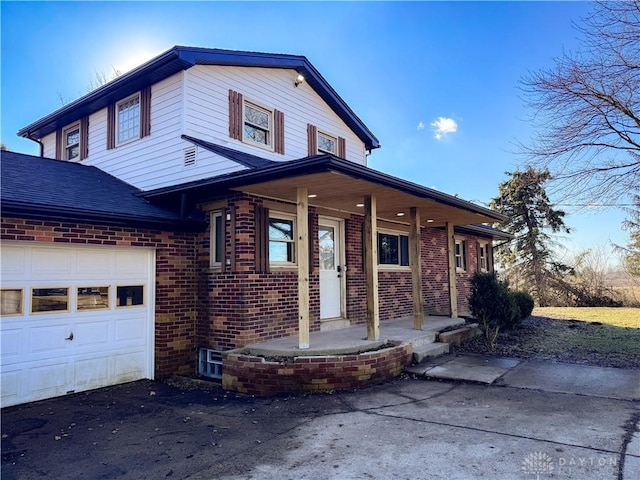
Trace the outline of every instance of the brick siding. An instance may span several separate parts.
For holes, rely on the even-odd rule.
[[[195,251],[193,234],[168,232],[115,226],[101,226],[64,222],[10,218],[3,217],[0,229],[1,239],[5,241],[11,240],[72,245],[135,247],[155,248],[156,254],[155,329],[155,376],[161,378],[174,374],[186,374],[194,372],[195,358],[194,352],[195,342],[196,299]]]
[[[403,369],[411,363],[412,355],[412,346],[406,343],[392,347],[370,352],[353,355],[327,356],[301,356],[278,362],[236,351],[227,352],[224,356],[223,379],[223,388],[247,394],[267,396],[285,393],[322,392],[349,389],[377,382],[382,382],[400,374]]]

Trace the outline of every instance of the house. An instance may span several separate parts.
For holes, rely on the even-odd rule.
[[[256,342],[297,334],[301,351],[309,346],[309,333],[362,324],[371,340],[379,338],[379,321],[412,315],[415,328],[421,328],[425,315],[460,315],[468,312],[469,277],[477,270],[492,270],[492,242],[509,236],[484,224],[504,221],[506,217],[486,208],[366,167],[368,154],[380,146],[378,140],[305,57],[176,46],[143,65],[18,131],[19,135],[40,143],[41,157],[2,152],[2,406],[138,379],[194,373],[200,354],[213,355]]]

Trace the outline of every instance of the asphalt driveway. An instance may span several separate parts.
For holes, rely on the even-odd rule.
[[[344,393],[278,398],[253,398],[212,390],[193,389],[190,383],[171,385],[161,382],[143,381],[10,408],[2,411],[2,479],[233,479],[472,479],[478,478],[503,479],[640,479],[640,435],[637,431],[640,407],[637,400],[559,392],[556,385],[547,392],[543,386],[488,385],[448,380],[426,380],[406,377],[381,385]]]

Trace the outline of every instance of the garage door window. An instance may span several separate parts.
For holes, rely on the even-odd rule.
[[[117,286],[117,306],[120,307],[136,306],[144,304],[144,287],[141,285],[134,285],[130,286]]]
[[[2,289],[0,302],[1,306],[0,314],[3,316],[22,315],[23,311],[23,289]]]
[[[81,287],[77,289],[77,310],[82,311],[104,309],[109,309],[109,286],[101,286],[99,287]]]
[[[69,309],[69,288],[63,287],[58,287],[54,288],[34,288],[31,292],[31,313],[48,313],[67,312]]]

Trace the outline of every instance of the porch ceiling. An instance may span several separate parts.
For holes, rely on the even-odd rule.
[[[287,201],[296,202],[298,187],[308,187],[310,205],[353,214],[364,214],[364,209],[356,205],[364,203],[364,197],[368,195],[377,197],[377,217],[389,221],[404,223],[409,223],[409,207],[415,207],[420,211],[421,225],[430,227],[443,226],[447,221],[457,225],[464,225],[488,222],[495,222],[496,218],[461,208],[444,204],[431,199],[408,193],[370,181],[356,178],[335,171],[321,172],[271,180],[263,182],[235,187],[234,190]]]

